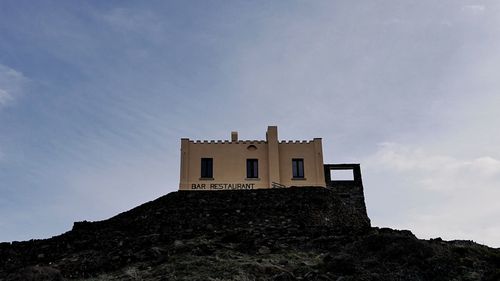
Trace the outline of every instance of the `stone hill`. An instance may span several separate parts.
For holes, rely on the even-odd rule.
[[[49,239],[7,243],[0,243],[0,280],[345,280],[500,280],[500,251],[468,241],[419,240],[410,231],[372,228],[362,198],[335,189],[315,188],[310,187],[243,191],[194,192],[174,192],[104,221],[94,222],[77,222],[71,231]]]

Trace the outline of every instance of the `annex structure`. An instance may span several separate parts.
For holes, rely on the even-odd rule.
[[[353,181],[362,182],[358,164],[323,164],[322,138],[303,141],[278,141],[278,126],[269,126],[266,135],[266,140],[238,140],[238,132],[231,132],[231,140],[194,141],[186,138],[181,138],[181,151],[180,190],[212,190],[245,189],[280,188],[295,186],[329,186],[333,183],[330,172],[334,170],[353,170],[354,176]]]

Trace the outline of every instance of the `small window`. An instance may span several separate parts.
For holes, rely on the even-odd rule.
[[[247,178],[258,178],[258,159],[247,159]]]
[[[293,178],[297,179],[301,179],[304,178],[304,163],[303,159],[292,159],[292,166]]]
[[[213,158],[201,158],[201,178],[213,178]]]

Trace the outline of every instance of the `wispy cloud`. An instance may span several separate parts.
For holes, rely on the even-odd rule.
[[[12,101],[12,97],[9,92],[5,91],[7,90],[0,89],[0,106],[7,104],[11,99]]]
[[[135,31],[141,31],[145,32],[158,31],[161,26],[163,21],[154,13],[148,10],[135,10],[124,8],[115,8],[100,16],[109,24],[115,28],[119,29],[123,31]]]
[[[481,14],[486,11],[486,6],[482,5],[474,4],[468,4],[470,5],[466,5],[462,6],[462,11],[476,15]]]
[[[12,102],[17,98],[22,95],[24,87],[28,80],[22,73],[0,63],[0,108],[1,108]]]

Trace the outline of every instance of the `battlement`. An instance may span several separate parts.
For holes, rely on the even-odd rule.
[[[191,140],[187,138],[183,138],[182,140],[185,140],[192,144],[265,144],[269,143],[265,140],[239,140],[235,141],[229,140]],[[318,137],[317,139],[309,140],[283,140],[279,141],[279,144],[309,144],[313,143],[319,139]]]

